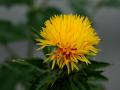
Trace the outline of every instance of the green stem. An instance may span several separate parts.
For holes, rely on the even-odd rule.
[[[83,83],[86,90],[91,90],[90,86],[89,86],[87,78],[84,78]]]

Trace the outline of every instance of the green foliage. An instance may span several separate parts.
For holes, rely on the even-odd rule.
[[[99,61],[100,62],[96,61],[91,61],[92,64],[88,65],[88,68],[93,69],[99,69],[104,68],[110,66],[110,64],[105,62],[101,62]]]
[[[25,86],[27,90],[61,90],[99,90],[101,83],[96,84],[95,81],[104,81],[109,80],[103,75],[102,74],[103,70],[99,70],[99,68],[101,68],[106,67],[107,63],[102,62],[98,62],[92,61],[90,62],[93,62],[93,66],[88,65],[84,64],[80,64],[80,70],[77,72],[75,71],[69,74],[67,72],[65,69],[61,70],[56,67],[56,69],[52,70],[50,69],[49,64],[43,63],[43,60],[38,58],[35,58],[31,59],[18,59],[10,61],[8,61],[8,63],[3,66],[6,67],[7,73],[4,74],[9,74],[9,73],[13,75],[13,71],[16,78],[11,78],[13,82],[19,82],[24,83]],[[0,78],[0,81],[6,77],[5,75]],[[13,90],[13,87],[11,86],[12,89],[8,89],[10,90]],[[1,89],[4,90],[8,90],[6,89]],[[1,87],[5,88],[4,86]],[[96,66],[98,65],[98,68]],[[1,71],[4,69],[0,68],[2,69]],[[7,77],[10,78],[10,77],[11,76]],[[15,83],[12,84],[15,85]],[[94,65],[95,67],[93,67]],[[17,77],[17,81],[16,79]],[[100,67],[99,66],[100,64]],[[91,67],[93,68],[90,68]]]
[[[104,86],[104,85],[97,81],[88,81],[88,83],[91,88],[91,90],[106,90]]]
[[[0,69],[0,72],[3,74],[0,74],[0,88],[1,86],[0,90],[14,90],[15,87],[17,83],[22,83],[26,88],[27,89],[28,87],[28,90],[33,90],[32,88],[36,86],[36,84],[35,83],[39,81],[35,81],[37,77],[41,76],[41,74],[43,74],[47,72],[49,72],[45,69],[46,67],[42,65],[44,65],[42,61],[42,59],[24,59],[27,61],[25,61],[21,59],[16,59],[18,60],[9,61],[4,64]],[[4,82],[4,83],[2,82],[3,80]],[[7,85],[9,86],[6,86]]]
[[[18,81],[18,79],[19,79],[17,74],[5,67],[2,67],[0,70],[0,90],[15,90],[16,85]]]
[[[0,21],[0,43],[8,43],[12,41],[16,41],[19,40],[27,38],[26,37],[26,29],[28,29],[24,26],[20,26],[11,24],[10,22],[4,21]]]

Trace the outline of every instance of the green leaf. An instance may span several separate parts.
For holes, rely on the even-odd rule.
[[[45,78],[41,78],[42,76],[46,78],[48,76],[45,76],[46,73],[47,75],[49,71],[46,66],[43,62],[43,60],[38,58],[35,58],[31,59],[15,59],[11,61],[8,61],[4,66],[11,71],[16,75],[17,75],[17,77],[21,79],[18,81],[25,85],[26,88],[27,86],[28,90],[35,90],[37,85],[38,85],[38,82],[43,79]],[[43,87],[41,86],[41,88],[45,88]]]
[[[9,22],[5,21],[0,21],[0,43],[4,43],[2,44],[7,43],[19,40],[27,38],[26,37],[26,26],[22,26],[14,25]]]
[[[45,90],[41,88],[45,87],[49,87],[48,86],[51,81],[51,77],[47,74],[45,74],[41,75],[41,78],[39,80],[39,82],[36,88],[36,90]]]
[[[89,86],[90,86],[91,90],[106,90],[103,84],[102,86],[102,83],[96,82],[88,82]]]
[[[100,69],[110,66],[110,64],[105,62],[95,61],[91,60],[90,62],[92,63],[88,65],[87,68],[92,69]]]
[[[5,5],[10,6],[16,4],[30,4],[34,1],[32,0],[0,0],[0,5]]]
[[[49,70],[47,70],[46,64],[44,64],[42,59],[36,58],[32,58],[34,59],[15,59],[11,61],[6,62],[2,67],[3,68],[3,69],[0,69],[0,88],[1,86],[0,90],[15,90],[16,85],[19,81],[20,84],[20,82],[29,90],[34,90],[38,87],[35,86],[39,86],[40,88],[40,90],[45,90],[46,86],[45,82],[46,83],[50,83],[53,80],[54,76],[50,75],[49,74]],[[5,67],[5,70],[4,68],[3,67]],[[45,87],[44,85],[45,83]]]
[[[18,79],[19,77],[19,82],[23,82],[23,83],[28,89],[29,90],[98,90],[100,89],[93,89],[93,87],[91,87],[91,85],[90,81],[94,81],[93,82],[97,80],[97,81],[102,80],[109,80],[101,73],[104,71],[101,71],[93,69],[89,69],[88,67],[84,67],[78,72],[74,72],[68,75],[64,71],[52,70],[53,71],[49,70],[49,69],[45,63],[43,63],[43,60],[38,58],[34,58],[30,59],[16,59],[11,62],[10,60],[5,66],[6,67],[11,71],[15,73],[17,73],[13,75],[17,75]],[[97,86],[95,87],[97,88]],[[14,90],[13,88],[12,90]]]
[[[71,84],[71,90],[79,90],[79,89],[72,81]]]
[[[79,75],[78,74],[78,77],[76,73],[73,77],[73,81],[72,82],[76,85],[79,90],[86,90],[84,84],[81,82],[84,80],[81,80],[85,78],[84,77]],[[79,77],[80,77],[80,78],[79,79]]]
[[[104,81],[108,81],[108,78],[103,75],[102,74],[103,71],[97,71],[89,70],[84,71],[86,72],[88,78],[95,80],[95,79]]]
[[[41,73],[43,73],[48,72],[47,67],[48,69],[47,64],[43,63],[43,60],[38,58],[32,58],[30,59],[16,59],[12,60],[12,63],[11,61],[7,64],[10,69],[11,67],[11,70],[17,71],[21,72],[19,71],[27,73],[32,71],[35,70]]]
[[[5,68],[1,68],[0,71],[0,90],[15,90],[15,87],[18,81],[18,75],[14,73],[8,69],[4,67]]]
[[[30,64],[35,66],[36,67],[43,69],[46,69],[47,68],[45,63],[43,63],[44,60],[40,58],[31,58],[29,59],[25,59],[26,62]]]

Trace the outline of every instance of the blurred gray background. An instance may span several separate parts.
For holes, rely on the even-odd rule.
[[[120,9],[103,7],[94,15],[94,19],[93,23],[95,23],[95,28],[99,34],[102,40],[101,41],[100,48],[101,50],[99,54],[96,58],[96,59],[101,61],[101,60],[106,62],[110,62],[112,65],[106,69],[104,74],[107,75],[110,80],[108,80],[110,81],[105,83],[106,87],[106,90],[120,90],[120,59],[119,61],[120,57]],[[0,6],[0,20],[9,20],[15,24],[17,24],[22,23],[22,24],[27,22],[27,19],[25,15],[28,10],[28,9],[26,6],[22,5],[18,6],[18,5],[9,9],[4,7],[5,6]],[[68,4],[67,0],[49,0],[51,1],[47,4],[50,6],[56,6],[60,8],[64,13],[72,13],[72,9],[70,9],[69,2]],[[10,47],[14,49],[20,56],[25,57],[26,57],[27,44],[29,44],[25,41],[20,41],[18,42],[10,43]],[[8,57],[9,55],[6,51],[4,47],[1,44],[0,47],[0,62],[3,62],[4,58]],[[99,0],[91,0],[92,4],[91,2],[89,6],[88,7],[88,11],[91,12],[92,12],[91,9]],[[36,6],[40,4],[43,1],[41,0],[36,0]],[[34,55],[36,55],[40,56],[42,54],[39,52],[34,52]]]

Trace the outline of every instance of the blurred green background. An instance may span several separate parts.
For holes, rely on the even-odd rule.
[[[106,87],[106,90],[118,90],[120,89],[119,85],[120,81],[119,77],[120,75],[120,69],[119,71],[120,65],[120,60],[119,62],[120,56],[119,57],[120,51],[120,41],[119,43],[120,35],[120,5],[120,0],[0,0],[0,61],[1,65],[0,67],[8,61],[12,59],[19,58],[25,58],[29,59],[33,57],[39,57],[44,58],[43,52],[39,52],[34,49],[36,49],[36,45],[34,44],[33,35],[36,32],[40,30],[43,25],[44,27],[44,22],[52,16],[56,14],[72,14],[70,13],[84,15],[89,17],[93,23],[94,28],[96,29],[100,36],[102,40],[101,39],[100,49],[101,49],[100,53],[97,57],[96,59],[100,61],[105,61],[109,62],[113,64],[111,67],[107,68],[105,73],[104,74],[108,76],[110,80],[109,82],[105,83]],[[12,71],[6,71],[4,68],[0,70],[0,90],[13,90],[14,86],[16,88],[14,90],[24,90],[24,87],[18,82],[20,78],[19,78],[13,73],[10,72]]]

